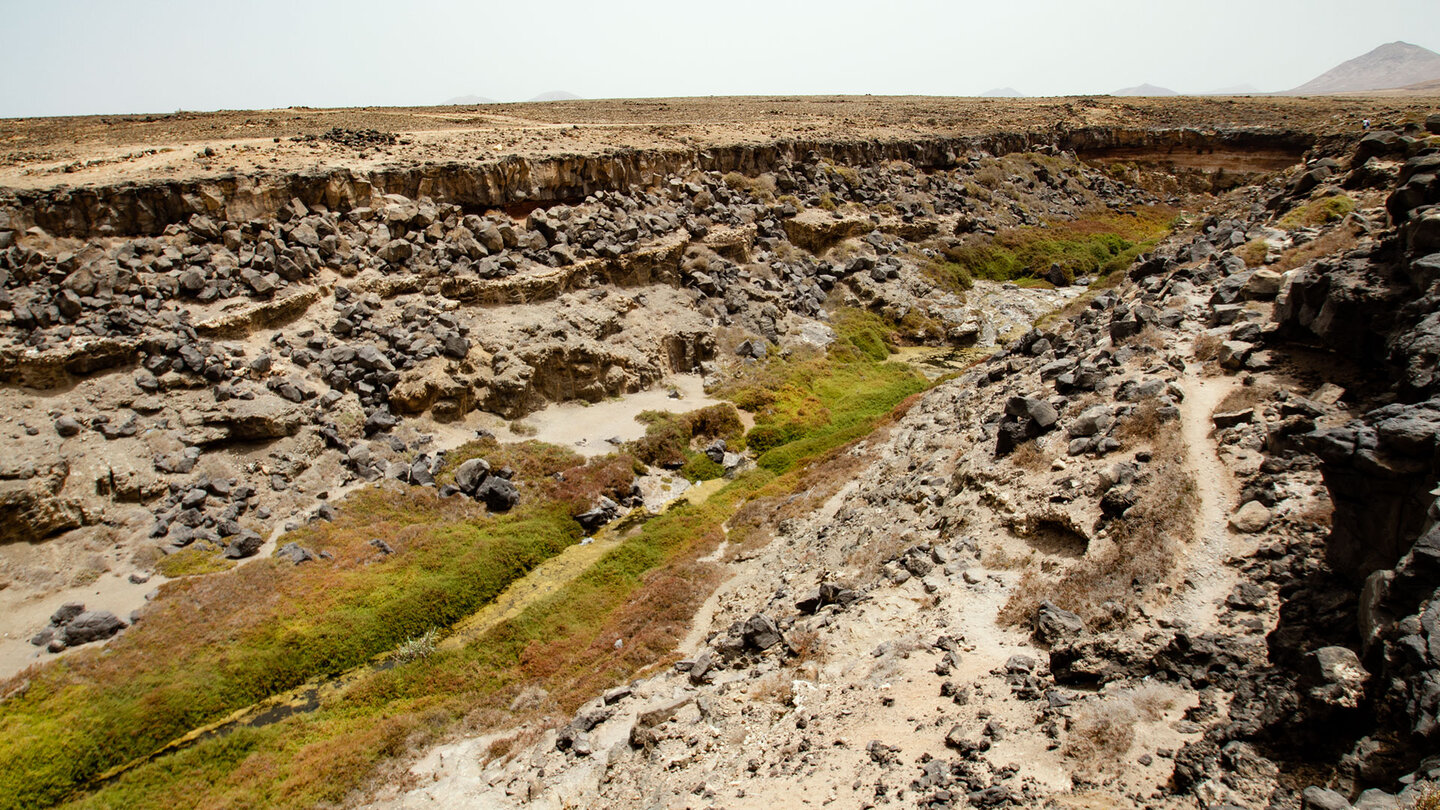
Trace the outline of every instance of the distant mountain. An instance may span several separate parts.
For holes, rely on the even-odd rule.
[[[1264,93],[1260,89],[1250,84],[1246,83],[1244,84],[1234,85],[1220,88],[1197,94],[1199,95],[1214,96],[1237,95],[1252,95]]]
[[[1027,95],[1012,87],[1006,86],[1005,87],[993,88],[980,94],[980,97],[1005,98],[1023,98]]]
[[[577,100],[581,98],[580,96],[563,90],[558,90],[542,93],[528,100],[531,102],[541,102],[571,100]]]
[[[476,95],[464,95],[448,99],[442,104],[447,105],[467,105],[490,104],[498,103],[493,99]]]
[[[1285,93],[1291,95],[1311,95],[1369,91],[1399,88],[1440,79],[1440,55],[1426,48],[1398,41],[1383,45],[1359,57],[1346,61],[1306,83]]]
[[[1124,88],[1113,91],[1110,95],[1119,96],[1176,96],[1180,94],[1170,89],[1146,83],[1137,86]]]

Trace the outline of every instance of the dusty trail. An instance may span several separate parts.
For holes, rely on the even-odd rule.
[[[1235,572],[1223,564],[1235,540],[1227,523],[1237,495],[1234,478],[1218,456],[1211,417],[1217,405],[1238,383],[1234,377],[1203,377],[1198,364],[1188,367],[1182,383],[1187,395],[1180,405],[1182,434],[1187,448],[1189,469],[1194,478],[1200,502],[1196,523],[1195,541],[1189,556],[1186,582],[1190,587],[1182,591],[1172,608],[1175,615],[1193,626],[1212,626],[1217,619],[1220,605],[1237,580]]]

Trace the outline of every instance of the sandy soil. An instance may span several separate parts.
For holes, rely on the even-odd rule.
[[[632,441],[644,436],[645,426],[634,419],[640,412],[651,410],[684,413],[722,402],[705,395],[702,378],[696,374],[678,374],[669,378],[660,385],[644,391],[596,403],[572,402],[553,404],[518,421],[507,423],[491,414],[472,413],[472,419],[484,422],[500,441],[518,441],[533,439],[570,448],[585,456],[598,456],[614,451],[616,444],[608,440]]]
[[[1154,98],[1076,97],[1025,99],[849,96],[606,100],[410,108],[288,109],[0,120],[0,187],[43,188],[348,167],[361,171],[450,161],[473,162],[499,156],[593,155],[619,149],[692,148],[801,139],[838,140],[912,138],[919,134],[964,135],[1065,126],[1189,127],[1262,126],[1305,129],[1321,134],[1356,131],[1366,116],[1382,127],[1422,120],[1436,106],[1437,98],[1264,97]],[[334,128],[377,131],[398,136],[396,144],[343,145],[317,137]]]
[[[6,616],[5,625],[8,629],[0,633],[0,680],[6,679],[33,664],[62,657],[82,647],[73,648],[56,655],[30,644],[29,639],[49,622],[50,617],[62,604],[73,601],[84,603],[88,609],[109,611],[128,622],[131,612],[141,608],[154,590],[168,579],[158,574],[152,574],[147,582],[135,583],[129,580],[130,573],[137,571],[133,566],[124,566],[122,570],[106,572],[89,585],[66,588],[57,592],[41,595],[30,593],[0,591],[0,615]]]
[[[1211,418],[1216,406],[1238,383],[1235,377],[1205,377],[1192,368],[1184,383],[1186,398],[1180,405],[1182,430],[1187,446],[1191,471],[1195,479],[1200,499],[1196,543],[1189,556],[1190,572],[1187,579],[1192,588],[1183,593],[1173,612],[1193,626],[1209,627],[1214,625],[1221,602],[1233,587],[1237,579],[1236,571],[1222,563],[1233,551],[1233,546],[1241,542],[1229,528],[1228,521],[1235,508],[1236,488],[1234,477],[1218,457]]]

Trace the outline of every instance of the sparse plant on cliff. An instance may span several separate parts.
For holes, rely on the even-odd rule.
[[[1249,241],[1238,250],[1237,254],[1244,260],[1247,267],[1259,267],[1263,265],[1269,253],[1269,244],[1263,239],[1257,238]]]
[[[1413,810],[1440,810],[1440,788],[1432,786],[1423,790],[1417,799],[1415,799],[1413,806]]]

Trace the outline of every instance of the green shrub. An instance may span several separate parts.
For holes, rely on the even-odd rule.
[[[924,389],[928,382],[906,364],[886,362],[893,327],[872,312],[841,308],[831,316],[838,338],[825,355],[774,358],[747,370],[744,378],[726,383],[717,393],[754,412],[757,425],[745,437],[749,448],[758,454],[757,465],[772,472],[781,473],[803,460],[867,434],[877,420],[910,395]]]
[[[922,272],[940,288],[956,294],[961,294],[973,288],[974,278],[965,266],[955,261],[930,261],[921,266]]]
[[[716,479],[724,476],[724,468],[702,453],[695,453],[679,471],[681,476],[693,482]]]
[[[1286,229],[1292,229],[1300,227],[1316,227],[1342,219],[1348,214],[1355,210],[1355,201],[1346,195],[1338,194],[1312,200],[1284,215],[1278,222],[1279,226]]]
[[[234,566],[234,562],[223,557],[218,550],[192,547],[179,550],[160,559],[156,565],[156,572],[168,578],[176,578],[214,573],[227,570]]]
[[[788,441],[786,434],[778,426],[771,424],[758,424],[750,430],[747,436],[747,444],[751,450],[757,454],[762,454]]]
[[[745,431],[734,406],[722,403],[682,414],[659,411],[644,411],[635,418],[647,426],[645,436],[628,445],[636,458],[647,464],[673,469],[683,467],[696,453],[693,445],[702,442],[707,443],[716,439],[725,439],[727,443],[739,441]]]

